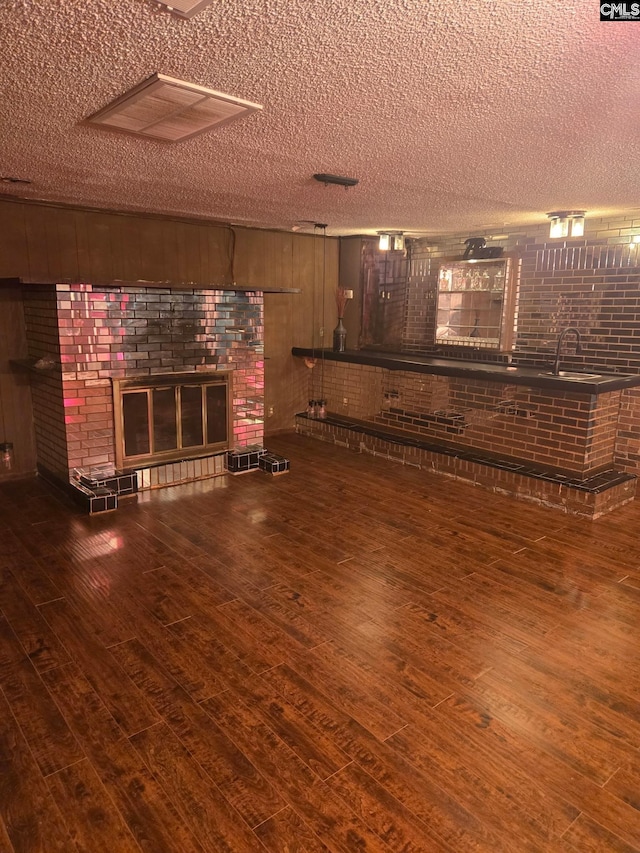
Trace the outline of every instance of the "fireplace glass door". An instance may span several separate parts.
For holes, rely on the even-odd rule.
[[[120,469],[197,457],[228,449],[230,436],[229,376],[225,371],[205,374],[173,374],[136,379],[114,380],[114,407],[116,427],[116,463]]]

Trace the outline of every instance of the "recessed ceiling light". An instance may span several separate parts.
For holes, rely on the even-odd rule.
[[[180,17],[187,19],[192,17],[214,1],[212,0],[166,0],[157,0],[159,6],[166,7],[166,10]]]
[[[85,123],[95,126],[168,142],[182,141],[262,109],[261,105],[247,101],[197,85],[156,73],[149,78],[86,119]]]

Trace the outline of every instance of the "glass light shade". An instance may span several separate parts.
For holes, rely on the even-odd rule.
[[[571,237],[580,237],[584,235],[584,216],[581,215],[571,216],[570,223],[570,231]]]
[[[379,233],[379,251],[389,251],[391,239],[389,233]]]
[[[569,219],[565,216],[556,216],[551,218],[549,237],[554,238],[560,238],[568,236],[569,228]]]
[[[392,247],[394,251],[404,251],[405,247],[405,242],[403,233],[392,234]]]

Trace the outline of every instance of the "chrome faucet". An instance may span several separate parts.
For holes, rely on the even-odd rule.
[[[567,334],[572,333],[576,335],[576,343],[575,354],[581,354],[581,338],[579,330],[574,327],[567,327],[560,333],[557,344],[555,359],[552,371],[553,375],[559,375],[560,371],[560,361],[562,345]]]

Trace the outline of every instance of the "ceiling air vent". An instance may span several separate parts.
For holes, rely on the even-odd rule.
[[[182,18],[191,18],[207,6],[212,4],[213,0],[168,0],[168,3],[163,0],[156,0],[159,6],[166,8],[166,10]]]
[[[207,88],[155,73],[149,78],[86,119],[85,123],[95,126],[168,142],[179,142],[228,123],[255,111],[263,109],[261,105],[242,100]]]

